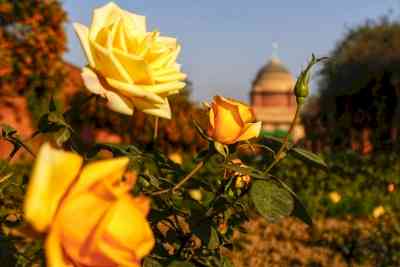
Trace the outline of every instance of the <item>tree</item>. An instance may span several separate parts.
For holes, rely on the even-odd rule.
[[[62,55],[66,48],[66,40],[63,25],[66,19],[66,14],[58,0],[26,0],[22,1],[10,0],[0,0],[0,77],[0,95],[7,96],[29,96],[29,106],[34,115],[40,115],[43,100],[47,100],[46,96],[56,93],[57,89],[61,87],[63,82],[65,73]]]
[[[353,139],[361,138],[360,134],[367,129],[372,131],[372,141],[376,147],[389,140],[393,141],[396,137],[396,131],[399,127],[400,115],[400,23],[386,18],[375,21],[368,21],[362,25],[349,30],[342,40],[337,44],[330,56],[330,60],[326,61],[320,73],[321,77],[320,83],[321,95],[321,110],[324,125],[328,128],[333,136],[332,144],[348,144],[351,140],[347,137],[351,135]]]

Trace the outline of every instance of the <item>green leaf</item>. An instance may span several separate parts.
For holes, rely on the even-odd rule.
[[[51,112],[56,111],[56,102],[55,104],[54,96],[51,96],[49,103],[49,111]]]
[[[259,141],[257,142],[271,149],[276,152],[278,151],[283,144],[283,140],[275,137],[269,136],[262,136]],[[289,143],[289,148],[292,144]]]
[[[167,266],[170,267],[196,267],[196,266],[189,262],[181,261],[173,261],[172,263]]]
[[[221,265],[219,266],[224,267],[234,267],[234,266],[231,262],[229,258],[225,256],[223,256],[221,261]]]
[[[328,167],[324,160],[318,155],[306,150],[299,148],[293,148],[289,151],[291,155],[301,160],[314,166],[325,170],[329,168]]]
[[[282,187],[284,187],[292,196],[294,200],[294,207],[293,211],[291,215],[298,218],[310,226],[314,225],[313,224],[311,216],[308,214],[307,210],[302,202],[294,191],[287,185],[282,181],[279,179],[274,177],[274,179],[280,183]]]
[[[69,129],[64,127],[65,128],[62,128],[58,131],[55,134],[55,140],[58,146],[62,146],[66,141],[68,141],[71,136],[71,133]]]
[[[17,133],[17,130],[10,126],[11,125],[4,124],[0,124],[1,129],[2,127],[1,134],[3,138],[5,138],[10,137]]]
[[[217,152],[226,158],[229,154],[229,150],[228,146],[227,146],[216,141],[214,141],[214,146]]]
[[[149,257],[146,257],[143,262],[143,267],[162,267],[162,265],[157,261],[156,260]]]
[[[48,115],[48,121],[57,125],[63,126],[72,130],[72,127],[67,123],[66,122],[63,115],[61,113],[55,112],[50,112]]]
[[[220,246],[220,242],[217,230],[213,227],[211,227],[210,230],[210,234],[209,241],[207,247],[208,249],[212,250],[216,249]]]
[[[209,137],[206,133],[201,127],[198,122],[197,122],[194,120],[192,121],[198,133],[205,139],[211,142],[213,141],[212,138]]]
[[[289,216],[292,212],[294,208],[294,201],[291,193],[274,180],[255,180],[252,184],[250,191],[250,196],[258,212],[271,223],[274,223],[286,216]]]

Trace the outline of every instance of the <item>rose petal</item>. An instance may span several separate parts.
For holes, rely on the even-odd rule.
[[[90,40],[95,40],[100,30],[114,23],[116,19],[120,17],[122,12],[119,6],[112,2],[109,3],[99,8],[95,9],[94,8],[92,22],[90,27],[89,36]]]
[[[175,73],[159,76],[154,78],[154,80],[157,84],[158,83],[175,82],[181,80],[185,80],[187,76],[183,73],[181,73],[177,72],[179,73]]]
[[[97,246],[101,236],[102,230],[101,223],[106,216],[108,209],[115,203],[115,199],[106,198],[95,192],[88,192],[81,194],[69,195],[63,203],[57,216],[54,226],[58,232],[59,238],[66,255],[78,264],[100,267],[108,267],[117,266],[111,259],[99,251]]]
[[[83,79],[85,86],[88,90],[94,94],[100,95],[104,97],[106,97],[106,91],[105,85],[101,83],[99,78],[96,73],[89,68],[84,67],[82,70],[81,75]]]
[[[92,188],[96,189],[96,192],[104,196],[117,196],[126,192],[130,190],[133,185],[129,185],[121,184],[121,179],[125,171],[129,161],[128,157],[120,157],[107,160],[103,160],[94,162],[89,164],[84,167],[79,178],[69,194],[70,196],[84,192],[89,190]],[[94,188],[93,186],[101,184],[102,186]]]
[[[260,120],[259,122],[253,123],[248,123],[243,131],[243,132],[237,140],[238,141],[243,141],[248,140],[252,138],[258,137],[260,133],[262,127],[262,123]]]
[[[45,231],[47,227],[51,224],[57,209],[61,200],[75,179],[78,173],[82,163],[82,159],[79,155],[72,153],[54,149],[46,142],[40,149],[38,154],[28,186],[24,207],[24,212],[26,220],[31,223],[34,228],[40,232]]]
[[[146,17],[144,16],[138,15],[128,11],[124,10],[123,9],[122,15],[123,13],[124,25],[127,29],[132,31],[136,31],[143,34],[147,32],[146,27]]]
[[[170,95],[174,94],[178,92],[186,86],[186,84],[185,82],[175,81],[170,81],[172,82],[160,83],[162,84],[148,85],[139,85],[137,86],[143,89],[143,90],[151,92],[157,94],[165,94]]]
[[[241,118],[244,123],[254,122],[255,118],[254,112],[253,111],[251,107],[244,103],[236,100],[224,98],[224,101],[231,103],[233,105],[234,105],[238,106],[240,115]]]
[[[122,65],[129,75],[132,80],[137,84],[153,84],[153,81],[150,70],[148,67],[148,65],[142,57],[136,57],[132,55],[117,49],[113,49],[113,53],[114,55]]]
[[[106,105],[112,110],[119,113],[127,115],[133,115],[134,111],[134,107],[132,102],[127,98],[123,96],[111,91],[107,91],[106,93],[107,103]]]
[[[53,226],[49,233],[45,242],[46,260],[48,266],[63,267],[75,267],[75,266],[67,257],[64,252],[61,242],[59,234],[58,227],[57,226]]]
[[[133,82],[128,73],[123,67],[116,57],[113,55],[112,51],[108,50],[101,46],[96,43],[97,42],[90,41],[91,48],[93,53],[93,57],[95,64],[95,70],[99,72],[104,78],[108,77],[112,77],[114,79],[119,80],[123,82],[131,83]]]
[[[234,143],[239,136],[244,125],[241,119],[238,107],[227,102],[222,97],[216,96],[212,104],[214,112],[215,120],[215,126],[214,130],[212,134],[214,139],[224,144],[229,144]]]
[[[107,79],[106,79],[108,84],[120,92],[128,97],[133,97],[144,98],[151,102],[155,103],[156,104],[160,104],[164,103],[164,99],[155,93],[150,91],[151,90],[146,90],[146,88],[132,84],[125,83],[109,78]]]
[[[145,113],[155,116],[167,119],[171,119],[171,111],[169,103],[167,98],[165,98],[164,102],[160,104],[156,104],[145,100],[146,99],[136,98],[133,97],[132,100],[136,108],[140,110]]]
[[[103,234],[103,242],[100,243],[100,247],[105,254],[119,261],[125,258],[125,262],[129,262],[133,260],[139,260],[149,253],[154,246],[155,242],[153,234],[149,224],[146,219],[146,214],[143,213],[141,208],[137,207],[138,201],[128,194],[123,197],[121,197],[109,211],[105,219],[106,223],[105,222],[106,227]],[[140,204],[149,206],[149,201],[147,200]],[[144,199],[139,202],[143,202]]]
[[[82,47],[84,51],[89,64],[89,66],[93,67],[94,66],[94,62],[92,54],[90,47],[89,40],[89,31],[87,27],[83,25],[78,23],[74,23],[73,26],[76,33],[80,41]]]

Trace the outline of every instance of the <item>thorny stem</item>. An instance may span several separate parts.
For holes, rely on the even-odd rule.
[[[155,117],[154,126],[153,140],[155,141],[157,139],[158,135],[159,119],[159,117]]]
[[[179,182],[171,189],[167,189],[155,192],[150,195],[158,195],[166,193],[170,191],[174,192],[173,193],[189,180],[203,167],[205,163],[204,160],[202,160],[196,165],[194,169],[189,173]]]
[[[269,172],[280,160],[284,158],[284,153],[285,151],[288,147],[289,142],[289,138],[293,131],[295,125],[297,121],[300,114],[300,110],[301,106],[302,105],[298,104],[297,105],[295,113],[294,118],[291,123],[290,127],[287,134],[284,139],[282,144],[280,148],[276,154],[273,161],[264,172],[265,174],[269,173]]]

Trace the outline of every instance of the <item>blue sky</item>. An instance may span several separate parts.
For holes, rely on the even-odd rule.
[[[247,101],[251,83],[258,69],[268,61],[272,54],[274,41],[279,44],[278,55],[296,77],[312,52],[319,56],[326,56],[345,33],[347,28],[357,25],[369,18],[376,18],[393,11],[392,17],[399,18],[400,0],[340,0],[334,1],[312,0],[281,0],[277,1],[263,0],[115,0],[121,7],[138,14],[146,16],[149,29],[158,28],[163,35],[176,37],[182,45],[182,52],[178,60],[194,85],[192,98],[197,101],[209,100],[215,93]],[[69,52],[64,56],[67,60],[80,66],[86,64],[81,48],[71,26],[72,22],[90,23],[93,9],[108,2],[104,0],[64,0],[63,4],[69,16],[67,27]],[[316,83],[313,83],[313,90],[316,91]]]

